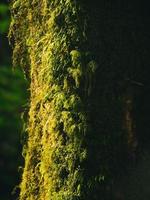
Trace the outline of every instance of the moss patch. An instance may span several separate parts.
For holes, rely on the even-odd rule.
[[[85,144],[85,140],[89,127],[87,120],[88,116],[86,102],[83,100],[89,97],[93,84],[92,80],[97,67],[96,61],[87,59],[87,44],[88,44],[85,25],[87,19],[85,11],[77,1],[65,0],[58,1],[36,0],[32,1],[24,0],[16,0],[12,2],[11,10],[12,12],[12,19],[10,31],[10,41],[13,37],[14,43],[14,52],[13,57],[14,65],[21,65],[31,81],[30,92],[31,92],[28,128],[28,142],[24,147],[25,165],[20,186],[21,190],[20,196],[20,200],[70,200],[81,199],[85,182],[84,179],[84,169],[83,164],[87,159],[87,148]]]

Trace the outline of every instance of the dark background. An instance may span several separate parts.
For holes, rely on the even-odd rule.
[[[19,183],[19,176],[21,173],[21,169],[19,170],[19,166],[23,165],[23,161],[21,153],[21,135],[23,132],[23,124],[21,118],[25,109],[27,102],[27,82],[24,78],[24,76],[18,66],[14,66],[14,68],[12,68],[11,56],[12,52],[8,42],[8,31],[10,20],[10,14],[7,1],[1,1],[0,2],[0,200],[15,200],[18,192],[17,186]]]

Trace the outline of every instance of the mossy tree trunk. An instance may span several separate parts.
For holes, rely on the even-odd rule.
[[[28,130],[28,139],[27,143],[24,147],[23,153],[25,158],[25,165],[21,185],[20,200],[34,199],[43,200],[58,199],[66,200],[86,198],[84,193],[85,185],[85,163],[88,155],[86,144],[86,136],[90,130],[88,123],[88,113],[87,104],[93,85],[93,79],[97,64],[88,48],[87,29],[87,15],[80,2],[68,0],[62,1],[52,0],[54,1],[21,1],[13,1],[12,8],[13,20],[11,25],[15,40],[14,57],[14,63],[19,62],[27,73],[31,81],[30,93],[31,91]]]
[[[30,81],[30,104],[28,126],[27,130],[28,134],[27,141],[24,146],[23,153],[25,161],[21,184],[20,200],[101,200],[110,200],[114,199],[112,190],[115,178],[125,173],[126,165],[123,165],[127,160],[128,149],[130,141],[128,139],[134,140],[135,134],[132,129],[133,121],[128,103],[129,100],[124,88],[126,79],[132,79],[134,74],[134,62],[131,55],[135,49],[134,42],[132,36],[132,26],[127,23],[129,20],[134,21],[129,13],[123,15],[124,11],[120,9],[116,10],[112,5],[111,1],[105,2],[94,1],[94,3],[90,1],[64,0],[13,0],[11,8],[13,20],[12,18],[10,33],[10,40],[14,37],[14,53],[13,57],[14,65],[21,65]],[[131,43],[128,39],[128,35],[131,40]],[[116,18],[119,13],[120,18]],[[125,28],[127,33],[123,32]]]

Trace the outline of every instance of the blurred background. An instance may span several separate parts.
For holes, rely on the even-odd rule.
[[[27,80],[25,80],[23,73],[17,66],[14,68],[12,67],[11,56],[12,52],[8,42],[8,32],[10,20],[10,16],[8,4],[9,2],[6,0],[0,0],[0,200],[12,200],[16,199],[18,191],[17,187],[20,179],[19,174],[21,174],[21,169],[22,168],[18,167],[23,165],[23,159],[21,153],[21,135],[23,131],[23,120],[21,120],[21,117],[25,111],[26,106],[27,102]]]

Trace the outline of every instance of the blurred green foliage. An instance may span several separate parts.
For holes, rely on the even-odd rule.
[[[0,67],[0,159],[1,157],[0,163],[1,181],[0,179],[1,189],[1,194],[3,199],[5,199],[5,195],[9,200],[13,197],[11,197],[11,193],[18,181],[18,168],[20,164],[21,166],[21,153],[20,136],[19,136],[22,128],[20,116],[24,109],[23,110],[23,105],[25,105],[25,103],[26,95],[24,91],[26,91],[25,87],[25,83],[21,72],[17,70],[17,71],[13,73],[11,68],[9,67]]]
[[[1,18],[0,23],[0,33],[6,33],[6,32],[8,29],[10,21],[9,14],[8,15],[9,11],[8,6],[6,4],[2,4],[1,2],[0,7],[0,20]]]
[[[0,200],[12,200],[16,199],[16,195],[12,195],[13,190],[19,182],[19,175],[18,168],[22,163],[20,137],[23,127],[21,120],[21,114],[23,113],[26,102],[27,97],[26,88],[26,81],[24,80],[23,73],[18,69],[12,69],[11,62],[11,52],[10,48],[8,44],[7,34],[9,26],[10,18],[9,9],[7,4],[0,3]]]
[[[6,14],[7,11],[8,13],[8,6],[4,4],[0,4],[0,13],[2,14]]]

